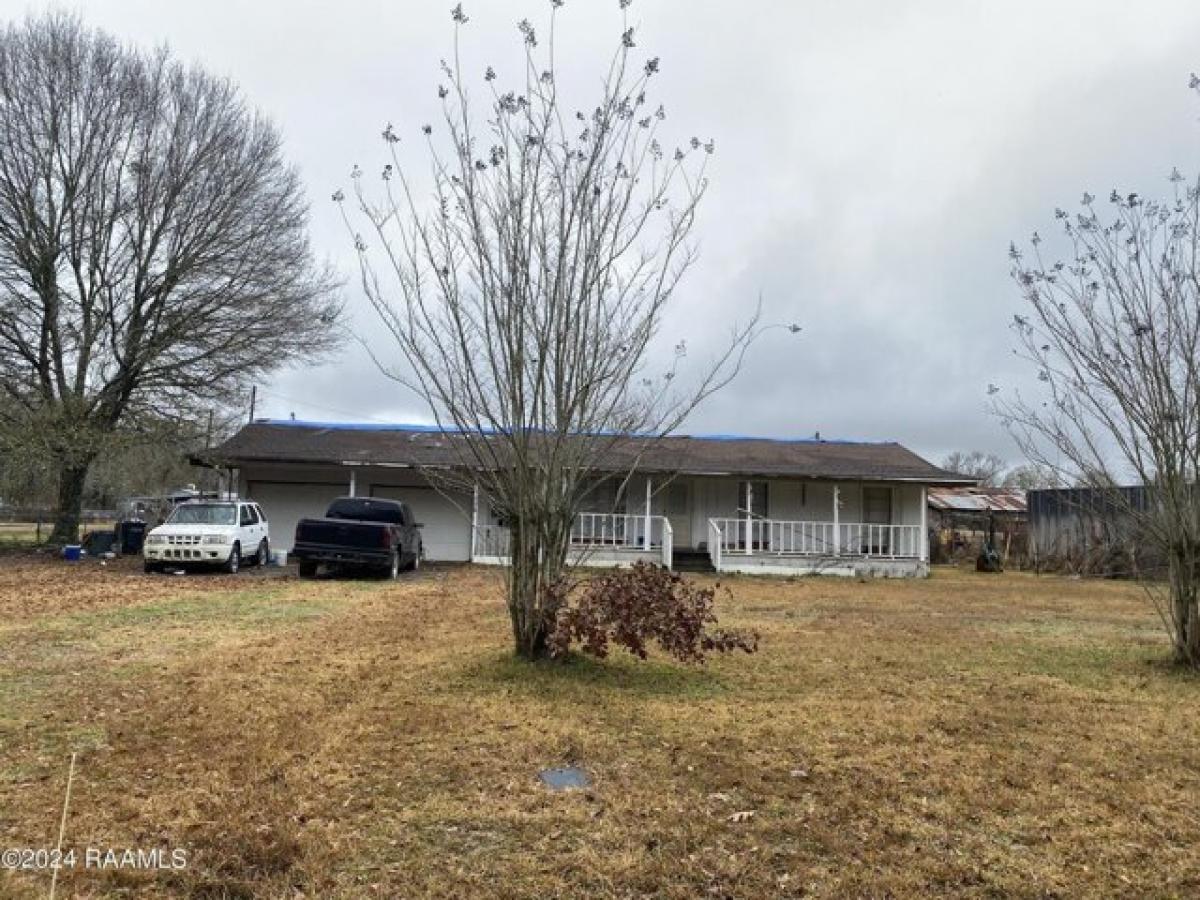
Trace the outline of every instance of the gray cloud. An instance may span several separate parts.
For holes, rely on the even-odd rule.
[[[1086,188],[1102,196],[1112,187],[1164,195],[1169,168],[1196,169],[1199,102],[1185,87],[1200,35],[1200,7],[1193,2],[923,3],[852,2],[727,4],[709,0],[641,0],[632,6],[641,46],[664,61],[657,89],[683,141],[693,133],[716,139],[718,151],[700,228],[702,258],[681,291],[666,333],[671,342],[685,335],[699,360],[763,294],[766,321],[802,323],[799,337],[777,329],[764,334],[737,382],[696,412],[687,431],[897,439],[933,457],[960,446],[1016,457],[1015,447],[983,407],[989,381],[1011,389],[1028,377],[1013,361],[1008,323],[1021,304],[1008,278],[1007,244],[1036,229],[1051,232],[1054,206],[1069,206]],[[87,21],[140,44],[167,42],[181,55],[231,77],[279,126],[313,196],[315,245],[351,275],[347,294],[357,329],[368,336],[378,328],[355,286],[351,243],[328,197],[356,162],[372,173],[383,162],[378,130],[390,120],[412,135],[422,122],[436,119],[438,60],[451,52],[450,4],[209,0],[205,4],[93,0],[80,10]],[[420,402],[389,381],[352,347],[337,363],[275,377],[259,402],[259,414],[331,419],[424,420]],[[566,92],[584,105],[621,28],[615,3],[573,1],[562,18],[560,58],[567,60]],[[506,67],[518,48],[515,21],[542,17],[549,3],[476,1],[462,48],[469,65]],[[0,10],[11,18],[49,3],[0,0]]]

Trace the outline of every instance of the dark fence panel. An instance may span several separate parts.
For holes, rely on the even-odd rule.
[[[1038,570],[1064,570],[1082,574],[1093,574],[1117,577],[1153,576],[1161,570],[1162,561],[1152,545],[1144,536],[1137,518],[1139,514],[1148,510],[1152,499],[1152,489],[1144,486],[1126,486],[1111,488],[1077,488],[1028,491],[1027,496],[1030,553]]]

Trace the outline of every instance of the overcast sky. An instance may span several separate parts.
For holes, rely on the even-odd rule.
[[[669,338],[686,338],[697,360],[763,295],[766,321],[803,325],[798,337],[778,329],[763,335],[737,381],[697,411],[684,431],[897,440],[936,460],[952,449],[988,449],[1016,461],[1016,449],[986,408],[988,383],[1010,390],[1027,376],[1012,358],[1009,323],[1022,304],[1009,278],[1008,242],[1051,227],[1055,206],[1072,207],[1084,190],[1166,195],[1171,166],[1195,174],[1200,142],[1200,99],[1186,88],[1190,71],[1200,68],[1200,4],[1192,0],[1133,3],[1104,0],[971,2],[634,0],[638,51],[663,59],[654,99],[666,103],[675,136],[715,138],[711,185],[698,226],[702,257],[675,296]],[[330,196],[356,163],[373,173],[382,162],[381,126],[390,121],[408,135],[437,116],[438,61],[451,51],[450,2],[378,0],[94,0],[73,4],[0,0],[8,19],[48,6],[77,10],[87,22],[142,45],[166,42],[182,57],[236,80],[250,102],[275,119],[311,193],[314,248],[345,271],[352,324],[363,335],[378,329],[354,284],[354,252]],[[320,368],[280,373],[260,396],[258,415],[346,421],[428,421],[428,411],[351,347],[338,360]],[[622,29],[617,0],[568,0],[559,26],[560,52],[571,64],[569,103],[588,107],[596,99],[595,82]],[[464,66],[500,69],[519,46],[518,19],[544,20],[550,0],[469,1]]]

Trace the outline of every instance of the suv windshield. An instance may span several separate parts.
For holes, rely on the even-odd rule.
[[[231,504],[199,504],[191,503],[178,506],[167,521],[172,524],[197,524],[230,525],[236,524],[236,507]]]

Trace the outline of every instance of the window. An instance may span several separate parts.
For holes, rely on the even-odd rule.
[[[240,506],[240,525],[244,527],[255,524],[255,519],[253,511],[251,507],[247,505]]]
[[[623,492],[619,491],[620,485],[618,481],[611,479],[607,479],[593,484],[586,492],[582,498],[581,511],[597,513],[623,513],[625,509],[625,498]]]
[[[769,486],[767,481],[744,481],[739,483],[739,515],[748,515],[755,518],[769,518]]]
[[[890,524],[892,520],[892,492],[890,487],[864,487],[862,492],[863,510],[863,522],[871,524]]]

